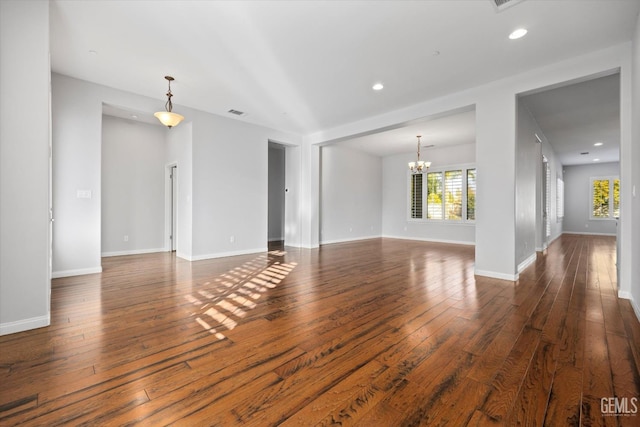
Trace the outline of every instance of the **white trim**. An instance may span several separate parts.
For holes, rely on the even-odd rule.
[[[408,218],[407,221],[408,223],[429,224],[447,225],[456,226],[475,226],[477,221],[473,220],[453,220],[437,219],[415,218]]]
[[[562,235],[563,234],[580,235],[584,235],[603,236],[607,236],[616,237],[616,234],[614,233],[603,233],[583,232],[577,232],[563,231]]]
[[[383,238],[389,238],[405,240],[421,241],[437,243],[455,244],[471,246],[475,246],[475,241],[462,241],[456,240],[438,239],[418,237],[403,236],[387,235],[382,235]]]
[[[172,250],[170,237],[172,224],[171,223],[172,210],[173,206],[171,204],[171,194],[172,190],[171,185],[171,169],[174,167],[178,168],[178,164],[177,160],[175,160],[166,164],[165,163],[164,190],[164,212],[165,214],[163,235],[164,233],[164,247],[163,251],[170,251]],[[175,239],[177,236],[177,230],[174,230],[174,234],[176,234]],[[176,219],[176,228],[178,223]],[[176,210],[176,216],[177,214],[177,208]]]
[[[383,237],[380,235],[374,235],[372,236],[366,236],[350,238],[340,239],[328,240],[324,240],[320,241],[320,245],[325,245],[339,243],[349,242],[356,241],[374,239]]]
[[[519,264],[517,268],[518,274],[525,270],[528,267],[536,261],[536,253],[532,253],[529,257]]]
[[[4,323],[0,324],[0,336],[24,331],[45,327],[50,325],[50,314],[46,315],[12,322]]]
[[[640,307],[638,306],[631,293],[626,291],[618,291],[618,297],[620,298],[629,300],[637,319],[640,321]]]
[[[504,280],[515,282],[520,278],[518,273],[512,275],[512,274],[501,273],[483,270],[479,270],[475,269],[474,274],[480,276],[499,279]]]
[[[545,242],[543,248],[540,248],[536,247],[536,251],[539,252],[541,252],[545,250],[556,240],[561,237],[563,233],[559,233],[561,234],[558,234],[547,242]]]
[[[237,251],[216,253],[212,254],[208,254],[193,256],[190,257],[189,261],[196,261],[210,259],[228,257],[234,256],[251,254],[265,252],[269,251],[267,247],[263,247],[261,248],[250,249]]]
[[[99,267],[80,269],[52,272],[51,278],[58,278],[75,276],[91,274],[102,273],[102,267],[100,266]]]
[[[192,261],[192,257],[181,252],[177,251],[176,252],[176,257],[189,261]]]
[[[151,249],[146,249],[130,250],[124,251],[104,252],[100,255],[103,257],[111,257],[120,256],[133,255],[153,253],[164,252],[168,251],[164,248],[155,248]]]

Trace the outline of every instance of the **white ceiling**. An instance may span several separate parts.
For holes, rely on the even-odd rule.
[[[427,150],[431,148],[440,148],[449,146],[475,143],[476,134],[475,125],[475,110],[458,112],[440,117],[427,118],[397,128],[345,140],[338,142],[340,145],[366,152],[382,157],[400,153],[415,152],[417,148],[417,135],[421,135],[421,146]]]
[[[177,78],[172,85],[176,113],[182,105],[282,130],[303,134],[327,129],[394,110],[574,56],[630,40],[640,6],[640,0],[525,1],[498,13],[491,0],[398,1],[100,1],[52,0],[51,5],[52,70],[59,73],[158,99],[158,110],[164,106],[166,87],[165,74]],[[385,147],[377,140],[353,142],[377,148],[381,154],[415,149],[415,133],[420,130],[426,137],[439,120],[456,120],[440,118],[417,128],[398,130],[403,135],[386,135],[397,148]],[[467,138],[455,125],[435,145]],[[530,33],[521,40],[508,40],[507,35],[517,27],[527,27]],[[248,114],[239,118],[226,113],[231,108]],[[370,86],[379,81],[386,87],[375,93]],[[406,147],[394,141],[408,139]]]
[[[620,82],[619,73],[528,95],[520,98],[531,112],[563,165],[572,165],[598,162],[619,162],[620,132]],[[593,145],[599,142],[603,144],[597,147]]]

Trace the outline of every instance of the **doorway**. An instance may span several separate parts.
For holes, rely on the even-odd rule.
[[[178,241],[178,168],[176,163],[173,163],[166,166],[165,175],[165,250],[169,252],[173,252],[177,251]]]
[[[287,191],[285,181],[286,176],[285,172],[286,168],[286,146],[270,141],[268,148],[268,246],[270,249],[284,246],[285,236],[285,194]]]
[[[542,204],[541,202],[543,223],[542,232],[542,249],[545,250],[548,246],[551,233],[550,203],[551,196],[550,191],[551,171],[549,161],[546,156],[542,155],[542,183],[541,190]]]

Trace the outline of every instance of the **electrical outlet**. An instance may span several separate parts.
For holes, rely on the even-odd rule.
[[[129,238],[129,237],[128,235],[124,235],[124,242],[128,242]]]
[[[233,236],[230,236],[229,241],[230,243],[234,243],[235,241],[235,236],[231,235]]]

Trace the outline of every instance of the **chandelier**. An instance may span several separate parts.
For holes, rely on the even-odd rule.
[[[166,95],[168,99],[165,105],[165,111],[156,112],[154,115],[164,125],[170,128],[179,124],[184,118],[182,115],[171,112],[173,107],[171,98],[172,98],[171,88],[170,85],[174,78],[170,76],[165,76],[165,78],[168,82],[168,91]]]
[[[431,164],[431,162],[420,160],[420,141],[421,135],[417,135],[417,161],[408,163],[409,169],[412,173],[421,173],[429,168]]]

